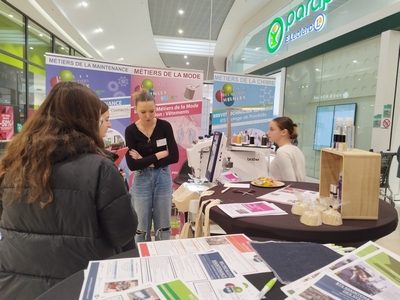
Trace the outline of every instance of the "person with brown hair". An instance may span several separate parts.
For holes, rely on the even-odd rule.
[[[170,239],[170,226],[172,199],[172,180],[169,165],[178,161],[179,157],[178,147],[174,137],[172,126],[167,121],[156,118],[155,111],[156,109],[154,97],[144,90],[134,95],[136,109],[139,119],[134,123],[130,125],[126,128],[125,135],[126,143],[129,149],[126,158],[127,164],[130,170],[134,171],[134,179],[131,191],[133,205],[138,214],[139,222],[136,237],[137,242],[151,240],[151,230],[152,224],[154,221],[155,239],[158,240]]]
[[[276,143],[279,147],[273,160],[270,165],[270,174],[274,179],[288,181],[305,181],[305,160],[304,155],[300,149],[292,143],[297,137],[297,126],[289,117],[277,117],[269,123],[268,137],[270,141]]]
[[[108,129],[111,128],[110,114],[109,110],[109,106],[103,101],[101,101],[101,106],[100,115],[101,113],[100,120],[100,137],[103,138],[105,137]]]
[[[137,216],[130,203],[130,196],[116,167],[103,153],[103,142],[99,133],[101,102],[95,93],[83,85],[73,82],[61,82],[55,85],[39,109],[24,125],[22,131],[13,138],[0,162],[0,206],[4,209],[0,213],[0,294],[2,299],[34,299],[55,284],[74,273],[87,267],[88,261],[103,259],[115,254],[124,246],[130,243],[134,248],[134,237],[137,226]]]

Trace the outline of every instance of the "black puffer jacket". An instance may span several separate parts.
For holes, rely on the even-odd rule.
[[[54,196],[54,201],[43,209],[36,204],[28,204],[23,201],[18,200],[9,205],[5,203],[8,187],[4,187],[2,210],[0,218],[0,299],[33,299],[58,282],[80,270],[86,268],[89,260],[103,259],[115,254],[118,248],[132,242],[137,226],[137,216],[131,206],[130,196],[117,169],[109,159],[95,154],[81,154],[73,160],[64,160],[54,164],[51,184]]]

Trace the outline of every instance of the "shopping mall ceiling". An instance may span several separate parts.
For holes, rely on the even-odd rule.
[[[248,21],[263,7],[268,4],[270,0],[120,0],[113,1],[105,0],[28,0],[24,1],[16,0],[7,1],[43,26],[54,32],[57,36],[89,57],[109,61],[140,66],[182,68],[204,70],[205,79],[212,79],[213,69],[223,71],[227,55],[241,30],[241,26]]]

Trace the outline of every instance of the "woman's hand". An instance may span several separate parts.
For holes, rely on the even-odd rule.
[[[133,159],[138,160],[136,159],[141,159],[142,157],[137,151],[132,149],[133,150],[129,150],[129,154]]]
[[[164,151],[157,152],[156,155],[157,159],[159,160],[164,158],[168,156],[169,154],[168,150],[164,150]]]

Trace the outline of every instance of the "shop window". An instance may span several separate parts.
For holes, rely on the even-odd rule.
[[[44,68],[45,64],[45,58],[44,54],[47,52],[52,52],[52,38],[50,34],[39,26],[33,22],[29,20],[28,23],[28,61]]]
[[[23,62],[0,53],[0,133],[0,149],[4,149],[5,143],[11,139],[15,133],[20,131],[25,120],[26,97],[25,86],[25,75],[23,66]]]
[[[24,56],[25,44],[24,23],[24,19],[22,15],[4,3],[0,1],[0,37],[6,37],[4,38],[0,38],[0,49],[13,55],[23,58]]]
[[[318,107],[355,103],[357,107],[355,119],[355,147],[364,150],[369,150],[371,144],[372,122],[376,91],[380,38],[375,37],[327,53],[297,64],[287,68],[284,108],[283,113],[293,119],[299,126],[299,145],[306,157],[307,176],[315,178],[319,177],[320,152],[313,147],[316,127],[316,119]]]
[[[55,41],[55,46],[54,53],[68,55],[70,55],[70,48],[67,44],[56,38]]]
[[[46,96],[46,77],[44,68],[40,68],[34,65],[28,65],[28,117],[30,117],[33,113],[40,105],[44,100]]]

